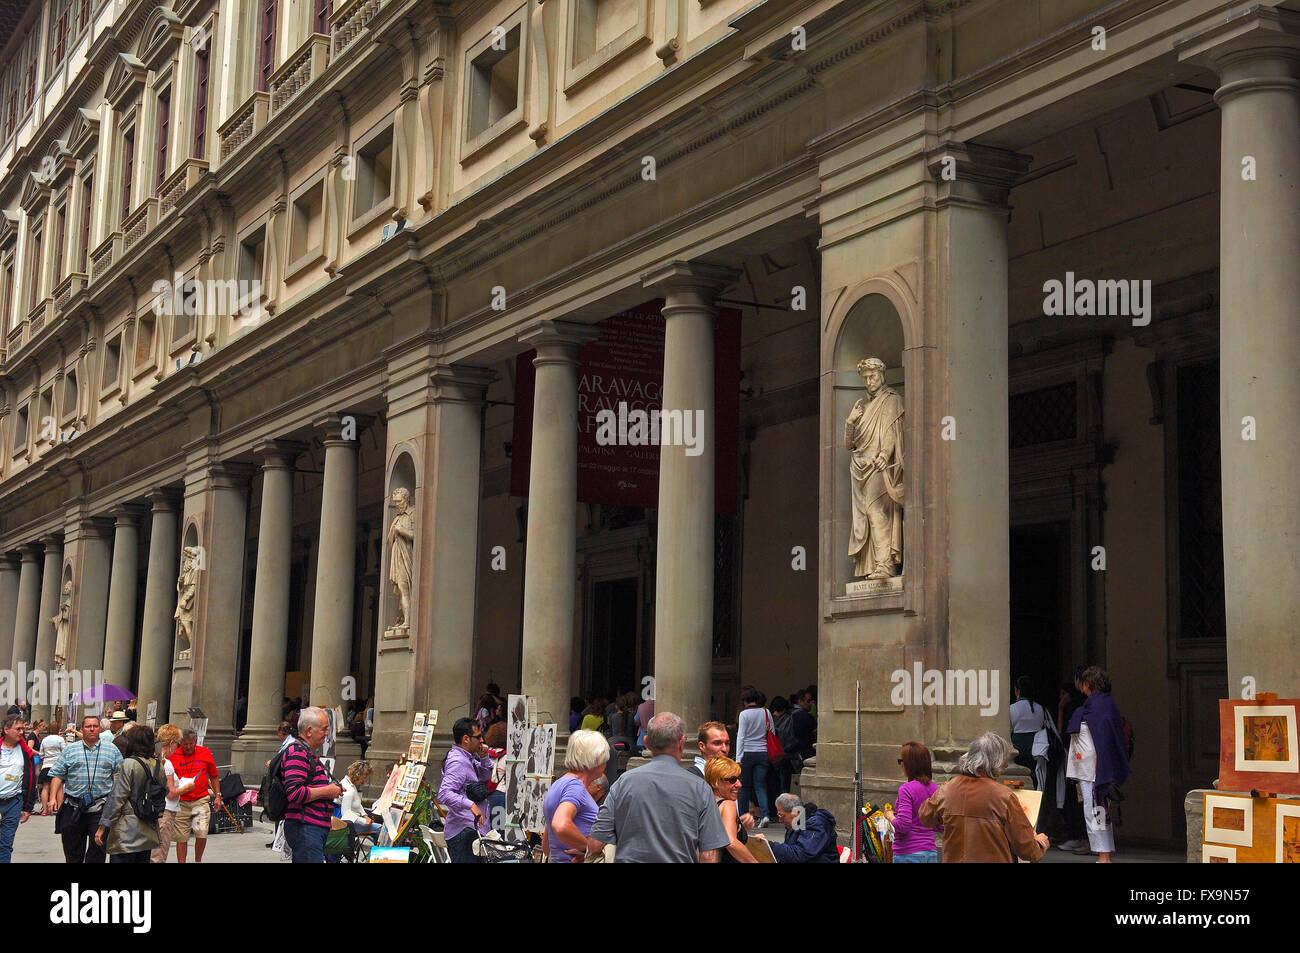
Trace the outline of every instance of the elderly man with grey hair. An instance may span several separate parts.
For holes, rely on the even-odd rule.
[[[660,712],[648,721],[646,743],[652,754],[651,762],[622,774],[612,786],[586,839],[589,853],[600,853],[608,843],[617,845],[615,863],[717,863],[719,850],[731,842],[721,820],[712,791],[703,779],[685,769],[681,763],[686,732],[681,718],[670,712]]]
[[[776,798],[775,807],[778,818],[787,831],[783,843],[769,842],[774,858],[780,863],[839,863],[834,816],[828,811],[810,803],[806,804],[794,793],[785,793]],[[767,839],[761,834],[754,834],[756,838]]]
[[[1049,844],[1047,835],[1035,833],[1015,793],[995,779],[1015,757],[1015,750],[1008,740],[993,732],[985,732],[973,741],[969,749],[958,761],[958,773],[918,808],[918,819],[928,827],[944,826],[943,863],[1012,863],[1014,857],[1033,862],[1040,860]]]

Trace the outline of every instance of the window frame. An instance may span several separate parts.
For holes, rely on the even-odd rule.
[[[526,126],[528,109],[527,82],[529,23],[525,5],[505,18],[478,41],[466,49],[463,67],[464,91],[462,98],[462,111],[461,164],[466,165],[481,157],[485,152],[499,144],[500,140]],[[516,103],[514,108],[474,133],[471,123],[475,96],[475,81],[481,69],[476,63],[493,50],[492,45],[495,32],[498,28],[504,29],[507,38],[517,29],[518,73],[516,79]]]
[[[210,60],[211,38],[209,33],[208,43],[195,53],[194,120],[194,134],[191,146],[191,157],[206,160],[208,111],[210,86]]]

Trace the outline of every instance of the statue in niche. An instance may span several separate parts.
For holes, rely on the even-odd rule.
[[[885,363],[872,356],[859,362],[857,366],[869,396],[857,400],[845,424],[845,442],[850,455],[852,518],[848,555],[854,559],[854,577],[875,580],[891,578],[900,575],[902,559],[903,487],[903,402],[898,393],[884,384]]]
[[[400,486],[391,494],[391,502],[396,514],[388,530],[387,539],[390,548],[389,567],[389,578],[397,595],[398,603],[394,621],[384,632],[387,638],[401,638],[409,635],[414,537],[415,532],[414,515],[410,500],[410,491]]]
[[[62,598],[57,615],[51,619],[55,629],[56,635],[54,654],[54,663],[56,670],[63,670],[67,668],[67,655],[70,630],[70,617],[73,586],[71,579],[64,583],[62,590]]]
[[[174,616],[177,623],[177,634],[183,641],[185,649],[191,645],[199,566],[199,546],[185,546],[182,551],[182,560],[181,571],[177,581],[178,601]]]

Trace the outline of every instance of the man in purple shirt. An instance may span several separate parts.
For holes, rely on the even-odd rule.
[[[453,731],[455,746],[449,752],[443,767],[442,778],[437,795],[438,802],[447,810],[443,831],[451,861],[455,863],[476,863],[481,861],[472,853],[472,845],[480,834],[488,830],[486,787],[482,791],[484,798],[476,803],[466,789],[471,785],[489,780],[492,774],[493,763],[476,722],[472,718],[464,717],[454,722]]]

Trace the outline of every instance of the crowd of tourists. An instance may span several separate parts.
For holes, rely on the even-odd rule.
[[[544,796],[541,853],[553,863],[592,861],[754,863],[767,855],[781,863],[833,863],[842,860],[834,815],[790,791],[792,779],[816,753],[816,687],[767,701],[761,690],[746,685],[732,726],[712,719],[695,728],[691,761],[686,761],[687,729],[680,717],[636,696],[574,698],[563,766]],[[1063,849],[1097,854],[1101,863],[1111,860],[1121,786],[1131,772],[1132,730],[1117,709],[1106,672],[1092,667],[1078,670],[1071,691],[1062,690],[1055,719],[1033,697],[1032,683],[1018,679],[1009,740],[992,731],[975,738],[946,784],[934,784],[931,752],[918,740],[902,744],[897,761],[904,781],[882,813],[892,827],[892,861],[903,863],[972,862],[1039,861],[1051,844],[1049,828]],[[0,862],[9,862],[17,829],[33,815],[53,815],[67,863],[164,863],[174,842],[177,862],[202,861],[212,811],[222,810],[217,765],[194,731],[167,724],[156,729],[135,722],[133,705],[103,716],[89,715],[60,735],[15,706],[6,717],[0,757]],[[334,816],[360,834],[379,834],[378,818],[364,807],[362,791],[374,778],[368,761],[354,762],[337,783],[315,753],[326,741],[330,718],[320,707],[287,708],[279,729],[280,751],[266,766],[280,778],[287,803],[281,833],[295,863],[321,863]],[[456,720],[435,799],[452,863],[480,862],[475,846],[505,815],[506,723],[498,686],[489,685],[472,716]],[[1000,779],[1012,763],[1026,767],[1043,796],[1036,831],[1014,790]],[[640,754],[644,764],[619,772],[621,756]],[[762,833],[770,825],[785,828],[780,841]]]

